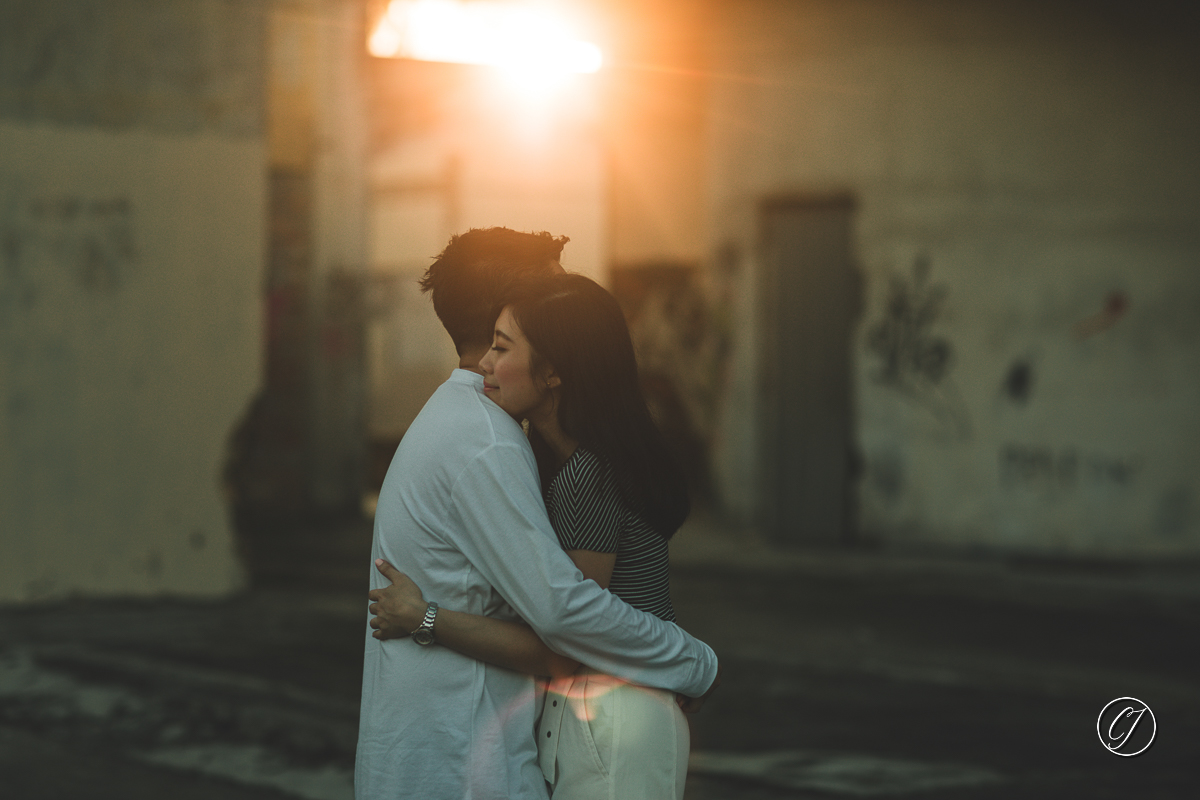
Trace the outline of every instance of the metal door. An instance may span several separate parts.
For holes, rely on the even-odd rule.
[[[760,504],[763,528],[778,544],[786,546],[839,542],[850,536],[850,485],[852,426],[851,334],[859,306],[860,285],[851,261],[852,202],[840,199],[816,201],[789,200],[766,203],[762,211],[762,277],[760,299],[762,330],[761,482],[763,493]]]

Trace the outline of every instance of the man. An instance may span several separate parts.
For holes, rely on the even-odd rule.
[[[383,483],[376,515],[372,557],[400,566],[436,604],[461,611],[527,621],[551,648],[610,675],[694,697],[706,694],[715,685],[718,667],[713,651],[672,624],[636,610],[582,576],[558,544],[543,506],[533,453],[518,424],[483,395],[478,363],[490,345],[497,301],[512,281],[561,271],[557,260],[566,239],[493,228],[456,236],[426,273],[421,286],[432,293],[435,311],[455,343],[460,366],[434,394],[404,436]],[[437,609],[431,604],[424,623],[412,637],[383,640],[367,634],[355,785],[358,799],[417,798],[424,800],[547,800],[547,789],[538,764],[534,731],[542,700],[532,678],[464,657],[430,642]],[[372,568],[372,590],[380,590],[388,582]]]

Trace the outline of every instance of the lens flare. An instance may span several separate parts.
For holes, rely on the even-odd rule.
[[[553,83],[558,77],[578,73],[594,73],[601,67],[603,59],[600,49],[594,44],[574,38],[561,20],[516,4],[478,0],[467,2],[456,0],[393,0],[370,35],[368,48],[375,56],[495,66],[523,80]]]

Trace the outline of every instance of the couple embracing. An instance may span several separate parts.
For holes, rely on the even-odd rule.
[[[586,277],[564,273],[558,260],[567,238],[492,228],[454,236],[421,281],[459,354],[459,367],[433,395],[405,434],[384,480],[375,517],[370,610],[355,781],[357,799],[414,798],[421,800],[618,800],[682,798],[690,738],[682,711],[696,711],[719,681],[718,661],[711,649],[676,626],[668,588],[667,543],[689,512],[686,484],[655,426],[640,391],[634,352],[622,312],[611,295]]]

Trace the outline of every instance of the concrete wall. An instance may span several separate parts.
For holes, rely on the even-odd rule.
[[[888,543],[1097,555],[1159,554],[1200,551],[1200,188],[1200,70],[1189,39],[1195,24],[1166,5],[896,2],[758,2],[723,6],[710,45],[712,88],[709,123],[711,260],[734,278],[728,313],[747,322],[737,327],[714,454],[722,497],[733,515],[748,519],[756,513],[756,388],[762,370],[787,368],[785,364],[758,364],[755,323],[759,202],[768,196],[849,195],[858,203],[853,248],[866,281],[866,303],[855,346],[856,445],[864,465],[856,485],[860,532]],[[897,342],[886,333],[894,298],[919,303],[945,296],[930,323],[906,328],[898,370],[886,368]],[[940,375],[922,369],[919,350],[933,347],[949,357]]]
[[[275,7],[297,11],[315,28],[311,95],[316,114],[313,129],[316,139],[311,166],[313,210],[311,303],[321,319],[312,341],[311,409],[309,423],[309,468],[312,500],[317,508],[346,511],[358,508],[363,485],[365,377],[362,351],[361,288],[367,265],[367,138],[363,64],[366,57],[363,5],[359,0],[308,0],[276,3]]]
[[[220,595],[240,587],[242,580],[220,486],[226,440],[259,384],[261,358],[261,286],[264,249],[265,155],[261,132],[262,18],[257,4],[217,2],[59,2],[0,4],[0,307],[0,602],[34,601],[76,593]]]

